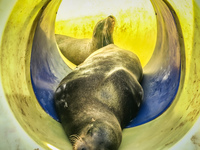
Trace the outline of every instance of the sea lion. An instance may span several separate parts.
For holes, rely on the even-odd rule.
[[[111,44],[94,52],[80,65],[65,77],[60,83],[54,95],[54,99],[56,110],[61,121],[63,128],[71,142],[74,150],[117,150],[120,145],[122,137],[122,130],[136,115],[140,107],[143,97],[143,90],[140,84],[143,76],[143,71],[138,57],[133,53],[127,50],[122,49],[113,44]]]
[[[96,50],[101,48],[104,46],[111,44],[113,44],[113,33],[115,22],[115,17],[110,15],[105,19],[102,20],[97,23],[95,27],[93,32],[92,39],[78,39],[62,35],[57,34],[55,35],[58,46],[62,54],[70,61],[76,65],[78,65],[84,61],[90,54]]]

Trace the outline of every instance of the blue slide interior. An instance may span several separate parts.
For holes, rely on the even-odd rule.
[[[127,127],[132,127],[143,124],[152,120],[160,115],[169,107],[173,100],[177,92],[179,86],[181,65],[180,54],[180,46],[178,33],[175,20],[171,12],[167,6],[163,1],[157,2],[152,2],[155,12],[157,16],[157,41],[154,52],[151,59],[148,63],[144,68],[144,77],[142,83],[141,83],[144,90],[144,101],[139,112],[137,116]],[[39,102],[45,111],[56,120],[59,121],[55,111],[53,100],[53,94],[59,83],[71,70],[64,62],[60,56],[58,50],[55,40],[54,33],[54,22],[51,22],[49,26],[45,28],[42,28],[43,19],[41,16],[41,21],[39,22],[36,30],[34,39],[33,44],[30,67],[31,67],[31,73],[32,85],[36,96]]]

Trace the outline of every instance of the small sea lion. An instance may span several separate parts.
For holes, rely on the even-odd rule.
[[[70,61],[76,65],[78,65],[84,61],[88,56],[96,50],[101,48],[107,45],[112,44],[113,44],[113,33],[115,22],[115,17],[110,15],[105,19],[98,22],[95,27],[93,33],[92,39],[78,39],[62,35],[57,34],[55,35],[58,46],[62,54]]]
[[[65,77],[60,83],[54,95],[55,107],[64,129],[73,146],[73,150],[116,150],[119,148],[122,138],[122,130],[136,115],[140,107],[143,97],[143,90],[140,84],[143,76],[143,72],[140,61],[134,53],[120,48],[113,44],[111,44],[94,52],[80,65]]]

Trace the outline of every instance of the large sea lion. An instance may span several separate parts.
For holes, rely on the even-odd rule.
[[[136,115],[140,107],[143,97],[143,90],[140,84],[143,76],[143,72],[140,61],[134,53],[120,48],[113,44],[111,44],[94,52],[80,65],[63,79],[55,92],[54,98],[56,109],[62,125],[75,150],[117,150],[120,145],[122,137],[122,130]]]
[[[112,44],[113,44],[113,31],[115,23],[115,19],[114,16],[108,16],[107,18],[98,22],[95,27],[93,32],[92,39],[78,39],[62,35],[57,34],[55,35],[58,46],[62,54],[70,61],[76,65],[78,65],[84,61],[90,54],[96,50],[101,48],[107,45]]]

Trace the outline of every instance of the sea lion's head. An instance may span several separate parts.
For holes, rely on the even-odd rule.
[[[83,129],[82,130],[79,136],[78,135],[74,135],[70,136],[70,140],[72,141],[73,147],[74,150],[117,150],[121,142],[121,137],[122,137],[121,133],[121,129],[118,129],[118,127],[112,126],[114,125],[110,125],[103,123],[95,123],[88,125]],[[115,129],[117,128],[117,130]]]
[[[96,48],[98,49],[107,45],[115,43],[113,41],[113,33],[116,20],[114,16],[111,15],[109,16],[108,17],[104,19],[99,21],[96,25],[93,32],[93,44],[96,44]]]
[[[112,34],[114,30],[114,25],[115,27],[116,20],[114,16],[111,15],[109,16],[105,19],[103,20],[105,20],[104,31],[105,32]]]

